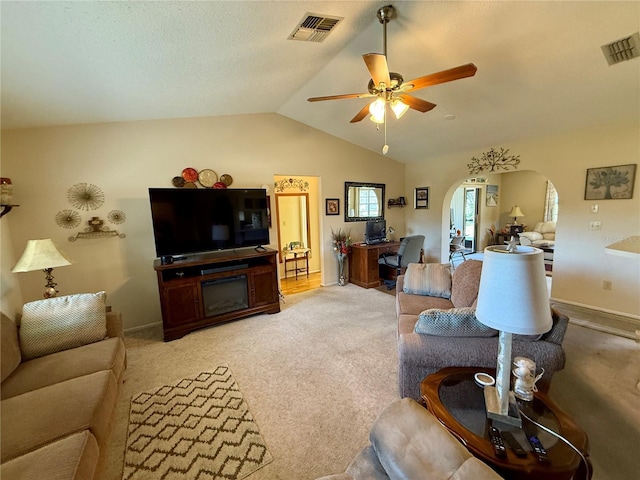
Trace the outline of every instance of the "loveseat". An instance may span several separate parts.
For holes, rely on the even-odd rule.
[[[498,480],[502,478],[488,466],[470,454],[467,449],[446,430],[434,416],[412,399],[404,398],[393,403],[384,410],[375,421],[370,433],[370,445],[364,448],[354,459],[344,473],[327,476],[317,480],[364,480],[419,479]]]
[[[474,317],[475,303],[477,298],[482,267],[482,261],[468,260],[463,262],[451,273],[449,264],[411,264],[405,274],[398,277],[396,296],[399,392],[401,397],[420,398],[419,384],[428,375],[448,366],[468,366],[495,368],[497,362],[498,332],[482,325]],[[562,345],[569,318],[552,309],[553,326],[550,331],[540,336],[513,336],[512,355],[530,358],[546,371],[537,385],[540,390],[548,391],[554,373],[564,368],[565,355]],[[406,292],[416,292],[417,285],[420,294]]]
[[[126,366],[126,354],[122,336],[122,321],[119,313],[106,312],[104,291],[93,294],[81,294],[36,301],[24,305],[19,326],[3,313],[1,317],[1,456],[0,477],[13,480],[34,479],[93,479],[99,459],[109,433],[111,420]]]

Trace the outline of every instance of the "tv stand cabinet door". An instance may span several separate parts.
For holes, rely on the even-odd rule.
[[[199,286],[198,282],[190,282],[171,285],[164,285],[161,290],[162,292],[162,305],[163,321],[165,328],[170,327],[176,327],[199,320],[201,317],[200,307]]]
[[[272,267],[268,267],[263,269],[264,268],[255,269],[250,273],[249,278],[250,307],[259,307],[275,303],[279,304],[279,300],[277,290],[277,281],[276,276]]]

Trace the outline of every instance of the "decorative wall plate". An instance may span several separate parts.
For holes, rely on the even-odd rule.
[[[188,168],[183,169],[182,174],[183,179],[187,182],[194,182],[199,179],[198,178],[198,172],[193,168],[188,167]]]
[[[213,170],[209,169],[204,169],[199,172],[198,178],[199,182],[205,187],[209,188],[213,186],[218,180],[218,176]]]
[[[180,188],[184,187],[185,181],[185,180],[183,177],[179,176],[175,176],[174,178],[173,176],[172,183],[174,187]]]
[[[233,180],[231,176],[227,174],[223,174],[222,176],[221,174],[220,181],[223,182],[226,186],[230,186],[232,184]]]

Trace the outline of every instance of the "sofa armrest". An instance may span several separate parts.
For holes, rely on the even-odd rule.
[[[562,344],[567,328],[569,320],[569,317],[552,308],[552,317],[553,325],[550,331],[544,334],[541,339],[550,342],[560,345]]]
[[[106,313],[106,324],[107,336],[112,338],[117,337],[124,338],[123,332],[123,328],[122,317],[120,312],[112,312],[110,311]]]

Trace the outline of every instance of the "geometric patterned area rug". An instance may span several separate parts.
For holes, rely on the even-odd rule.
[[[217,366],[214,371],[202,373],[133,397],[131,403],[127,441],[122,480],[217,479],[242,479],[273,460],[228,366]]]

